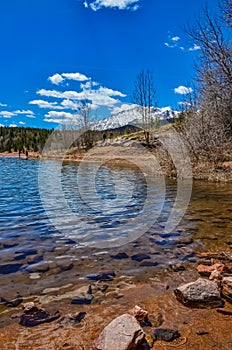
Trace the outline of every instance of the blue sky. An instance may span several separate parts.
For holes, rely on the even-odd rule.
[[[178,104],[187,92],[186,88],[194,75],[193,65],[200,53],[200,48],[189,41],[184,32],[184,25],[194,23],[194,16],[198,14],[204,4],[203,0],[74,0],[6,0],[0,2],[0,41],[1,45],[0,68],[0,124],[51,128],[57,126],[60,121],[71,120],[77,112],[79,101],[85,97],[91,102],[93,114],[98,118],[106,117],[125,108],[132,102],[131,98],[135,78],[142,69],[148,68],[152,71],[159,98],[158,103],[159,107],[171,106],[174,110],[178,108]],[[217,1],[210,0],[210,7],[214,9]]]

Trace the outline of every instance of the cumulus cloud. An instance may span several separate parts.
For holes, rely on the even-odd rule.
[[[103,8],[109,8],[123,10],[129,10],[136,11],[139,7],[140,0],[96,0],[88,3],[86,0],[83,3],[86,8],[90,7],[94,12]]]
[[[45,113],[45,117],[44,121],[51,122],[59,123],[63,122],[67,120],[71,120],[73,118],[73,114],[67,112],[53,111],[49,111],[46,115]]]
[[[13,123],[8,126],[10,127],[17,127],[17,125]]]
[[[87,81],[86,83],[82,83],[80,84],[80,88],[84,90],[88,89],[92,89],[91,88],[99,85],[100,84],[94,81]]]
[[[61,83],[64,79],[60,74],[57,73],[52,76],[47,79],[50,80],[52,84],[53,84],[57,85]]]
[[[183,86],[184,85],[180,85],[180,86],[174,89],[174,91],[175,93],[183,95],[191,93],[193,91],[192,88]]]
[[[110,96],[119,96],[124,97],[125,95],[121,93],[120,92],[105,88],[101,88],[97,90],[87,90],[79,92],[75,91],[66,91],[62,92],[55,90],[51,90],[41,89],[36,93],[42,96],[57,98],[62,99],[72,100],[76,101],[89,100],[95,105],[102,106],[110,106],[108,107],[115,105],[118,101],[118,100]]]
[[[85,75],[77,72],[78,73],[62,73],[62,77],[64,77],[66,79],[80,81],[85,81],[91,79],[89,78]]]
[[[201,49],[200,46],[194,43],[193,47],[191,47],[190,46],[189,51],[196,51]]]
[[[61,102],[62,108],[67,109],[78,110],[80,106],[80,104],[78,103],[76,103],[70,100],[66,99],[67,100],[64,100]]]
[[[78,72],[74,73],[63,73],[61,74],[57,73],[49,77],[48,80],[50,80],[52,84],[57,85],[58,85],[66,79],[69,80],[82,81],[91,80],[87,76]]]
[[[12,113],[15,113],[15,115],[34,115],[34,112],[30,110],[17,110]]]
[[[6,111],[0,111],[0,117],[6,118],[10,118],[16,115],[14,112]]]
[[[104,95],[113,96],[126,97],[126,95],[116,90],[114,90],[104,87],[101,86],[98,91],[100,91],[98,92]]]
[[[40,108],[52,109],[56,108],[58,109],[62,109],[62,107],[58,106],[58,103],[56,102],[50,102],[43,100],[33,100],[28,103],[32,105],[36,105]]]
[[[26,123],[22,121],[19,121],[20,126],[21,125],[25,125]]]
[[[128,111],[137,107],[137,105],[135,104],[121,104],[121,106],[115,107],[112,109],[112,114],[116,114],[126,111]]]
[[[23,115],[27,117],[34,118],[35,118],[34,113],[33,111],[29,110],[21,110],[9,111],[3,110],[5,111],[0,111],[0,117],[5,118],[11,118],[18,115]]]
[[[7,107],[7,104],[1,103],[0,101],[0,107]]]

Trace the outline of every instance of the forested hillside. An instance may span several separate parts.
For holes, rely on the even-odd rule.
[[[0,126],[0,152],[9,152],[9,153],[18,151],[22,152],[29,151],[40,152],[45,144],[46,140],[53,130],[26,127],[4,127]]]

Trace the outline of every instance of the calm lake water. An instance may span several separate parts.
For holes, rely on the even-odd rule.
[[[175,229],[165,233],[164,228],[174,204],[177,193],[177,181],[148,178],[136,169],[113,168],[106,165],[100,168],[95,164],[82,164],[82,171],[78,173],[78,163],[63,164],[59,186],[54,186],[53,176],[58,166],[56,162],[44,161],[41,178],[38,184],[39,161],[8,158],[0,158],[0,295],[14,297],[17,292],[26,295],[37,293],[46,288],[85,280],[89,274],[110,270],[127,275],[140,275],[148,271],[159,272],[175,263],[196,263],[195,250],[224,249],[232,244],[232,184],[224,184],[200,182],[194,182],[191,199],[186,213]],[[43,207],[42,200],[46,202]]]

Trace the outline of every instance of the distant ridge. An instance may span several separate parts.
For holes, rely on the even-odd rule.
[[[94,129],[97,130],[103,130],[114,129],[128,125],[132,125],[140,127],[142,123],[142,118],[140,113],[139,112],[137,107],[133,107],[133,108],[123,111],[109,117],[103,119],[96,122],[94,122]],[[155,120],[159,120],[160,122],[169,121],[177,116],[179,112],[173,110],[168,106],[169,107],[157,108],[153,108],[152,115],[153,119]]]

